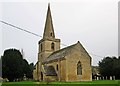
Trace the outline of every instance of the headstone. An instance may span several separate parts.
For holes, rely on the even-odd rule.
[[[113,80],[115,80],[115,76],[113,76]]]
[[[110,76],[110,80],[112,80],[112,76]]]
[[[98,81],[99,79],[98,75],[97,77],[96,77]]]
[[[26,75],[25,73],[23,79],[23,80],[27,80]]]
[[[104,79],[104,77],[102,76],[103,81]]]

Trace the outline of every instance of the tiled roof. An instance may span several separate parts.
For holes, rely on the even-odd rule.
[[[53,66],[44,66],[45,74],[47,76],[57,76],[57,74]]]
[[[74,44],[70,46],[64,48],[54,52],[46,59],[42,62],[45,63],[55,60],[62,59],[68,54],[68,53],[70,49],[74,47],[74,46],[78,43]]]

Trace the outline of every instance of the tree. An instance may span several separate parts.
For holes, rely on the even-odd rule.
[[[16,78],[21,78],[23,76],[22,73],[23,75],[22,66],[20,66],[22,63],[22,56],[20,52],[18,50],[14,49],[7,49],[9,50],[5,50],[3,55],[2,58],[2,77],[4,78],[8,78],[10,82],[11,81],[12,81]]]
[[[115,79],[120,79],[120,71],[119,73],[120,69],[120,59],[115,57],[106,57],[101,61],[99,63],[100,74],[103,76],[107,76],[107,78],[108,80],[110,76],[114,76],[117,78]]]
[[[114,59],[114,66],[113,64],[114,68],[113,66],[113,72],[116,78],[116,79],[120,79],[120,59],[118,58],[119,59]]]
[[[29,78],[33,78],[33,74],[34,64],[32,63],[30,63],[29,67],[30,65],[30,73],[29,71],[30,75],[29,73]]]
[[[29,72],[30,71],[30,67],[27,61],[28,60],[23,59],[23,58],[19,50],[15,49],[7,49],[9,50],[5,50],[3,56],[1,57],[2,63],[2,77],[4,78],[8,78],[9,81],[12,81],[16,79],[22,79],[25,73],[28,77],[29,75],[28,71]]]
[[[99,66],[101,75],[109,77],[111,74],[112,70],[113,66],[112,68],[113,63],[111,58],[109,57],[104,58],[100,63],[99,61]]]
[[[29,65],[27,61],[27,60],[24,59],[23,62],[24,60],[23,68],[24,74],[25,74],[27,78],[31,78],[32,80],[33,76],[33,70],[34,64],[32,63]]]

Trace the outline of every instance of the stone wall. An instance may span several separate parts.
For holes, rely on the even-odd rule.
[[[91,63],[91,62],[90,58],[86,57],[88,56],[81,53],[80,55],[80,52],[75,51],[74,53],[74,50],[70,52],[73,52],[69,54],[66,58],[66,69],[67,67],[66,72],[67,78],[66,76],[66,81],[91,81],[92,79]],[[80,60],[82,67],[82,75],[77,75],[77,64]]]
[[[37,62],[36,64],[33,71],[33,78],[34,80],[38,80],[38,67],[36,66],[38,66]]]
[[[57,76],[44,76],[44,81],[50,82],[53,81],[58,81],[58,80]]]

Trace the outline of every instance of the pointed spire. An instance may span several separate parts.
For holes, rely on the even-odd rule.
[[[53,25],[51,13],[50,7],[50,3],[49,2],[48,7],[46,18],[45,26],[44,30],[43,39],[45,38],[50,39],[48,38],[52,39],[50,38],[55,38],[54,30]]]

